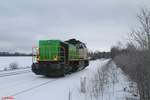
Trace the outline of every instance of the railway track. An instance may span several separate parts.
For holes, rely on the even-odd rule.
[[[32,90],[43,86],[53,82],[59,79],[54,79],[52,80],[51,80],[44,82],[41,83],[28,88],[21,90],[18,92],[14,93],[9,96],[11,96],[15,97],[16,96],[24,93]]]
[[[31,68],[25,68],[27,69],[16,70],[10,71],[0,72],[0,77],[12,76],[13,75],[22,74],[31,72]]]
[[[35,77],[32,79],[27,79],[23,80],[8,84],[9,85],[5,85],[2,87],[0,89],[4,89],[5,90],[7,88],[11,88],[9,89],[8,90],[8,92],[6,90],[6,94],[8,93],[8,96],[12,96],[14,97],[21,94],[25,93],[32,90],[43,86],[50,83],[55,81],[59,79],[60,78],[55,79],[57,78],[51,79],[45,79],[48,77],[39,76],[41,77]],[[26,69],[10,72],[0,73],[0,77],[3,77],[15,75],[18,76],[16,75],[20,76],[18,74],[28,73],[32,71],[31,70],[30,68]],[[11,93],[9,93],[9,91],[11,91],[13,92]],[[5,95],[5,92],[1,92],[4,93]],[[40,81],[41,80],[43,81]],[[17,88],[19,89],[16,89]]]

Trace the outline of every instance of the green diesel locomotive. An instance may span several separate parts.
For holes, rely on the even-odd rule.
[[[78,40],[74,39],[70,39],[70,40],[62,42],[63,41],[57,40],[40,40],[39,42],[39,46],[37,47],[33,47],[32,51],[33,53],[33,55],[32,60],[33,58],[32,70],[35,74],[39,75],[52,76],[63,76],[68,73],[74,72],[78,70],[84,69],[85,67],[89,65],[89,61],[87,57],[87,49],[85,43],[82,42]]]

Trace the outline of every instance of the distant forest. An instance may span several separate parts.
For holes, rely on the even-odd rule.
[[[89,52],[88,54],[88,58],[89,56],[91,60],[101,59],[102,58],[107,58],[105,59],[111,58],[111,53],[109,52],[103,52],[98,51],[94,52]]]
[[[92,60],[94,60],[102,58],[110,58],[111,54],[110,56],[110,52],[89,52],[88,55],[91,59]],[[25,53],[21,53],[17,52],[13,53],[7,52],[0,52],[0,56],[32,56],[32,53],[27,53],[29,54]]]
[[[32,56],[32,54],[30,52],[29,54],[25,53],[21,53],[17,52],[13,53],[7,52],[0,52],[0,56]]]

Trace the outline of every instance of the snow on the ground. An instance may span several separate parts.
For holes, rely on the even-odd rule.
[[[86,92],[87,93],[76,92],[73,98],[75,98],[72,100],[139,100],[139,97],[138,96],[134,96],[134,95],[138,95],[137,90],[136,84],[130,80],[129,79],[122,71],[121,69],[117,67],[113,61],[108,61],[108,63],[104,66],[101,65],[102,68],[103,67],[108,67],[108,81],[110,81],[106,84],[103,84],[106,86],[104,86],[105,88],[103,92],[103,95],[99,94],[98,98],[92,97],[91,99],[90,91],[89,93],[87,89]],[[89,82],[88,78],[91,78],[92,75],[88,76],[84,76],[86,77],[86,83],[92,83],[94,82]],[[99,67],[100,65],[96,65],[95,68],[96,69],[98,69],[96,70],[94,70],[93,73],[97,73],[95,72],[101,67]],[[85,86],[88,88],[91,86],[89,85]]]
[[[36,75],[33,73],[32,72],[19,75],[15,75],[6,77],[0,77],[0,84],[1,82],[0,89],[0,95],[1,97],[10,96],[14,96],[15,100],[69,100],[69,90],[70,92],[70,100],[92,100],[85,95],[80,92],[80,79],[83,77],[91,77],[97,69],[99,67],[101,67],[106,64],[109,60],[110,59],[104,60],[105,59],[101,60],[91,61],[88,67],[85,69],[81,71],[73,73],[64,77],[56,78],[47,78],[43,76],[39,75]],[[122,95],[126,95],[125,93],[121,92],[116,92],[114,98],[110,93],[110,96],[106,95],[104,100],[124,100],[121,98],[117,99],[118,97],[122,97]],[[116,91],[118,90],[122,90],[126,81],[123,74],[120,74],[120,81],[119,83],[115,85]],[[108,97],[111,97],[111,99],[108,99]],[[109,92],[112,90],[108,91]]]
[[[14,57],[8,56],[10,57],[0,57],[0,70],[3,70],[5,68],[9,68],[9,65],[12,63],[17,63],[19,68],[22,68],[31,66],[32,62],[32,57],[25,57],[27,56],[21,57]]]

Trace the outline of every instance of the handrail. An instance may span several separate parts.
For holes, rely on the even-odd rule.
[[[66,63],[66,57],[65,53],[66,55],[65,49],[62,45],[60,48],[62,48],[64,51],[64,63]]]
[[[40,54],[40,48],[38,47],[32,47],[32,62],[34,62],[36,60],[37,62],[40,61],[40,57],[39,52]],[[64,51],[62,52],[60,49],[58,53],[57,52],[53,52],[51,51],[52,54],[56,54],[54,53],[58,54],[57,58],[59,55],[59,59],[61,59],[61,56],[63,59],[65,63],[66,61],[66,53],[65,55],[66,51],[65,48],[62,46],[55,46],[58,47]],[[43,58],[45,58],[41,61],[48,61],[50,60],[46,59],[46,49],[47,47],[50,51],[52,46],[44,46],[45,48],[44,49],[44,53],[45,53]],[[62,57],[61,54],[63,53],[63,55]],[[55,47],[54,45],[53,47]],[[54,59],[53,61],[55,61]],[[34,53],[34,51],[35,51],[35,52]],[[49,54],[48,55],[49,57]],[[35,59],[35,58],[36,58],[37,59]]]
[[[32,63],[36,60],[36,62],[39,57],[39,48],[35,46],[33,47],[32,48]],[[36,54],[34,54],[34,49],[35,51]],[[37,59],[35,59],[35,58],[36,58]]]
[[[51,50],[51,47],[58,47],[60,49],[59,52],[51,51],[50,51],[51,53],[52,54],[58,54],[58,59],[64,58],[63,59],[63,60],[66,64],[66,49],[62,46],[53,46],[47,45],[49,46],[42,46],[45,47],[44,50],[45,55],[44,53],[43,57],[44,55],[43,60],[40,59],[40,54],[39,56],[40,50],[40,48],[38,47],[32,47],[32,61],[33,63],[36,59],[37,63],[39,61],[49,61],[51,60],[49,59],[45,59],[47,58],[46,53],[46,48],[48,48],[50,50]],[[74,53],[69,53],[69,50],[68,53],[68,59],[72,60],[76,60],[74,59],[78,58],[79,55],[73,54]],[[50,53],[48,53],[49,58],[50,57]],[[50,61],[55,61],[56,60],[52,60]],[[70,55],[71,58],[69,58]],[[60,50],[62,49],[62,51]],[[34,51],[35,49],[35,53]]]

